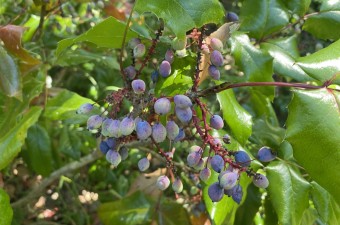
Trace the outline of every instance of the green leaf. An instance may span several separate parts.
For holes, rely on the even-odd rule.
[[[303,214],[300,225],[313,225],[317,224],[318,215],[317,214],[316,210],[310,207],[306,210],[305,211]]]
[[[262,50],[258,49],[250,42],[249,37],[245,34],[238,32],[234,32],[231,38],[231,50],[233,55],[235,59],[236,64],[245,74],[247,81],[254,82],[274,81],[273,80],[272,76],[273,72],[273,60],[271,56],[266,52]],[[273,98],[274,94],[274,87],[262,87],[253,89],[258,90],[271,99]]]
[[[340,195],[338,187],[340,186],[340,175],[338,172],[340,169],[340,144],[340,118],[339,114],[340,110],[340,93],[327,89],[320,89],[311,91],[299,90],[295,90],[293,99],[289,106],[289,112],[287,122],[287,130],[286,137],[293,147],[293,154],[298,163],[304,167],[310,176],[324,188],[331,193],[337,202],[340,203]]]
[[[332,78],[336,73],[340,71],[340,39],[327,47],[308,56],[302,57],[297,60],[297,64],[308,74],[315,79],[324,82]],[[339,77],[332,82],[336,84],[340,84],[340,77]]]
[[[283,0],[285,1],[281,1],[286,5],[286,7],[294,13],[299,14],[297,15],[302,16],[308,11],[311,0]]]
[[[193,28],[198,28],[208,23],[219,23],[224,16],[224,11],[222,5],[216,0],[209,0],[211,1],[201,0],[190,1],[184,0],[138,0],[135,6],[136,11],[141,14],[145,12],[151,12],[160,18],[164,20],[166,25],[174,32],[176,36],[183,37],[187,31]]]
[[[142,192],[137,192],[132,195],[117,201],[102,204],[98,210],[99,217],[103,223],[103,224],[108,225],[113,225],[117,224],[124,225],[131,225],[150,224],[151,220],[151,211],[155,209],[151,207],[152,205],[149,199],[147,199]]]
[[[63,120],[68,119],[75,116],[84,117],[82,116],[88,117],[88,115],[78,115],[77,116],[76,111],[80,106],[81,105],[85,103],[93,103],[92,99],[85,98],[73,92],[66,90],[62,90],[58,95],[53,98],[49,99],[46,105],[44,115],[46,117],[53,120]]]
[[[12,219],[13,215],[13,211],[10,205],[10,199],[6,192],[2,189],[0,187],[0,210],[1,214],[0,225],[7,225],[11,224]]]
[[[249,32],[249,35],[257,39],[260,39],[265,36],[279,30],[286,25],[289,21],[289,16],[285,7],[279,0],[259,0],[255,1],[251,0],[245,0],[241,9],[240,16],[240,20],[241,24],[240,29],[242,31]]]
[[[22,84],[18,69],[12,57],[7,53],[5,49],[0,46],[0,90],[8,96],[13,97],[15,97],[20,100],[22,99]]]
[[[108,17],[108,18],[94,26],[85,33],[78,36],[79,37],[65,39],[59,42],[56,51],[56,55],[59,57],[63,50],[76,43],[83,42],[85,41],[93,43],[99,47],[114,48],[121,48],[122,43],[125,29],[126,26],[127,25],[112,17]],[[135,31],[128,30],[126,37],[126,41],[134,37],[138,37],[138,33],[134,32]]]
[[[279,162],[271,162],[266,168],[266,173],[269,181],[268,192],[270,194],[273,206],[278,216],[279,224],[288,225],[299,225],[304,211],[308,208],[309,204],[309,192],[310,186],[308,182],[301,176],[301,174],[290,166],[281,161]]]
[[[50,137],[45,128],[37,124],[35,124],[29,128],[27,134],[26,143],[27,149],[23,152],[25,157],[28,164],[35,172],[44,176],[48,175],[52,172],[53,168],[53,161],[51,145]]]
[[[315,182],[311,182],[312,187],[312,191],[311,192],[314,205],[322,221],[326,224],[340,224],[340,209],[339,205],[335,202],[332,196],[323,188]]]
[[[237,101],[234,94],[233,90],[226,90],[217,94],[217,98],[220,104],[221,109],[223,114],[223,119],[226,121],[234,135],[235,138],[243,145],[248,139],[252,132],[252,126],[253,124],[251,116]]]
[[[11,129],[6,134],[6,135],[0,138],[0,170],[6,167],[13,159],[19,152],[23,144],[26,137],[28,128],[34,124],[35,124],[41,114],[42,108],[38,107],[33,107],[25,114],[24,114],[22,119],[13,127],[7,129]]]
[[[340,10],[340,3],[339,1],[329,0],[324,0],[324,2],[323,0],[320,8],[320,11],[325,11],[336,10]]]
[[[83,140],[78,136],[76,131],[75,130],[69,131],[69,129],[66,125],[62,130],[60,138],[60,143],[59,150],[66,155],[72,158],[77,160],[79,159],[81,155],[81,151],[79,150],[83,149]]]
[[[187,224],[191,224],[188,214],[187,210],[181,205],[173,202],[165,202],[167,203],[162,202],[158,210],[158,224],[174,225]]]

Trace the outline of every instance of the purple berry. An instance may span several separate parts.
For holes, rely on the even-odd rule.
[[[131,84],[133,90],[136,94],[140,94],[144,93],[146,86],[144,81],[140,79],[135,79],[137,80],[133,80]]]
[[[210,187],[209,185],[208,191],[208,194],[210,198],[213,202],[219,202],[223,197],[224,191],[222,187],[220,186],[218,182],[213,183]]]
[[[275,152],[271,149],[268,147],[264,147],[260,148],[260,149],[257,154],[257,159],[263,162],[269,162],[275,159],[276,157],[276,152]]]
[[[208,74],[215,80],[220,80],[220,72],[216,66],[212,65],[210,65],[208,69]]]
[[[107,144],[109,148],[113,150],[116,149],[117,145],[117,142],[115,138],[108,138],[106,141]]]
[[[227,134],[225,134],[222,138],[223,142],[226,144],[230,144],[231,143],[231,139],[229,135]]]
[[[253,180],[254,185],[260,188],[267,188],[269,184],[269,182],[266,176],[257,173],[257,174],[254,175]]]
[[[224,124],[223,119],[218,115],[213,115],[210,119],[210,126],[215,129],[217,130],[223,128]]]
[[[181,39],[177,37],[175,37],[172,41],[172,48],[175,50],[181,50],[186,48],[187,40],[185,36],[185,38],[181,38]]]
[[[148,169],[150,165],[150,162],[146,157],[141,159],[138,161],[138,167],[141,172],[142,172]]]
[[[170,49],[168,49],[165,55],[165,60],[169,62],[171,65],[173,63],[174,59],[174,52]]]
[[[205,158],[201,158],[197,164],[193,166],[194,169],[200,171],[204,168],[206,160],[207,160],[207,157],[203,157]]]
[[[201,51],[202,53],[206,55],[210,53],[210,49],[209,48],[206,44],[202,44]]]
[[[192,106],[192,102],[191,102],[190,98],[185,95],[175,95],[174,98],[174,102],[176,106],[176,107],[180,108],[185,109]]]
[[[159,189],[163,191],[164,190],[168,188],[170,184],[170,181],[168,177],[164,175],[160,176],[157,180],[156,185]]]
[[[121,136],[119,128],[120,126],[120,121],[118,120],[113,120],[109,125],[107,128],[107,131],[109,135],[107,136],[112,137],[113,137],[117,138]]]
[[[172,190],[173,188],[174,192],[179,193],[181,193],[183,189],[183,184],[181,180],[177,178],[173,183],[172,186]]]
[[[221,52],[223,49],[223,44],[221,40],[217,38],[211,38],[210,45],[213,50],[216,50]]]
[[[77,110],[76,113],[79,114],[86,114],[90,112],[94,107],[93,104],[88,103],[84,103],[86,104],[82,104]]]
[[[130,39],[128,43],[128,47],[131,49],[134,49],[137,45],[141,43],[141,40],[138,38],[134,38]]]
[[[110,149],[106,142],[107,141],[101,141],[99,147],[101,152],[105,155]]]
[[[240,204],[241,201],[243,196],[243,193],[241,185],[237,184],[239,185],[235,185],[232,189],[226,190],[225,188],[224,193],[224,194],[229,196],[229,197],[231,196],[234,201],[239,204]]]
[[[164,115],[170,112],[171,106],[171,105],[170,101],[166,98],[161,98],[157,100],[154,105],[154,109],[156,113],[160,115]]]
[[[247,167],[250,166],[251,160],[248,154],[244,151],[238,151],[234,154],[235,160],[239,165],[243,167]]]
[[[211,53],[210,58],[210,60],[212,64],[218,67],[222,66],[223,64],[223,57],[221,53],[222,52],[220,52],[216,50],[215,50]]]
[[[159,143],[164,141],[166,139],[167,131],[166,133],[166,128],[160,123],[155,123],[152,128],[152,136],[155,142]]]
[[[112,132],[111,134],[110,130],[111,132],[110,127],[111,125],[112,127],[113,119],[107,118],[103,121],[102,125],[101,134],[104,136],[108,137],[112,137]]]
[[[144,140],[148,138],[152,133],[152,129],[150,124],[146,121],[141,121],[137,123],[136,128],[137,137],[141,140]]]
[[[119,150],[119,154],[121,155],[121,159],[124,160],[126,160],[129,154],[128,149],[126,146],[122,146]]]
[[[225,189],[227,189],[227,190],[232,188],[236,185],[238,178],[238,174],[233,172],[228,172],[224,174],[219,180],[220,186],[221,186]]]
[[[139,44],[138,44],[134,47],[133,52],[134,57],[139,58],[143,57],[145,53],[146,49],[145,50],[145,45],[141,43]]]
[[[235,22],[239,21],[239,18],[237,14],[233,12],[228,12],[226,16],[227,21],[230,22]]]
[[[124,72],[126,75],[130,80],[134,79],[134,76],[135,78],[137,72],[136,70],[133,66],[129,66],[125,68],[124,71]]]
[[[159,67],[159,73],[162,77],[166,78],[167,77],[171,74],[171,65],[168,61],[164,60],[165,61],[162,61]]]
[[[222,146],[221,140],[218,138],[214,138],[213,141],[213,145],[216,146]]]
[[[225,162],[224,164],[224,158],[223,160],[222,156],[218,155],[214,155],[211,159],[210,162],[212,169],[218,173],[219,173],[223,170],[224,166]]]
[[[192,118],[192,111],[190,107],[184,109],[177,107],[175,107],[175,110],[176,116],[181,122],[187,124],[185,123],[189,123]]]
[[[125,135],[130,135],[134,130],[135,129],[135,125],[134,120],[130,117],[125,117],[120,123],[120,125],[119,130],[121,134],[127,136]]]
[[[168,139],[173,140],[178,136],[179,132],[179,128],[177,124],[173,121],[168,121],[166,125],[166,131]]]
[[[185,137],[185,133],[183,129],[181,127],[179,130],[179,133],[174,140],[176,142],[183,140]]]
[[[121,161],[121,157],[119,153],[117,151],[113,150],[109,150],[106,154],[106,158],[108,162],[109,162],[115,167],[117,167]]]
[[[100,116],[98,115],[94,115],[90,117],[89,118],[87,121],[87,129],[92,130],[100,128],[102,124],[103,120],[104,119]]]
[[[209,168],[205,168],[200,171],[200,175],[199,175],[201,180],[205,182],[210,178],[211,174],[211,170]]]
[[[201,158],[201,153],[197,151],[196,151],[189,153],[187,157],[187,162],[188,166],[193,167],[198,164]]]
[[[157,70],[154,70],[151,74],[151,79],[153,83],[156,83],[158,81],[159,73]]]

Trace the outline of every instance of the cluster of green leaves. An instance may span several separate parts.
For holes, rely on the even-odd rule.
[[[65,3],[62,8],[65,14],[76,14],[81,20],[77,21],[57,15],[49,16],[45,23],[42,36],[38,42],[31,41],[39,24],[39,15],[42,2],[38,1],[37,5],[30,5],[25,18],[16,22],[16,27],[0,27],[0,38],[5,44],[0,50],[0,120],[0,169],[10,176],[14,160],[21,157],[31,172],[46,176],[62,166],[87,154],[96,147],[95,138],[78,126],[86,122],[87,116],[75,116],[75,110],[83,103],[103,99],[110,90],[116,90],[123,85],[119,74],[118,55],[113,49],[121,47],[126,24],[112,17],[104,18],[88,15],[87,3]],[[340,95],[338,91],[324,88],[317,90],[293,90],[288,96],[276,95],[273,86],[222,91],[215,96],[208,96],[206,102],[212,111],[221,111],[227,124],[227,132],[232,135],[232,150],[242,149],[255,156],[257,148],[265,145],[277,150],[280,160],[264,165],[255,160],[252,164],[253,170],[262,169],[267,174],[270,184],[267,190],[261,191],[254,187],[245,175],[240,178],[245,194],[240,206],[225,196],[220,203],[212,203],[207,194],[207,187],[216,180],[216,173],[203,186],[203,197],[206,209],[213,224],[315,224],[338,224],[340,220],[340,195],[336,188],[340,185],[339,169],[340,151]],[[273,73],[285,82],[307,82],[316,86],[332,79],[334,89],[340,85],[340,77],[336,75],[340,70],[340,4],[335,1],[326,0],[321,3],[309,0],[257,0],[244,0],[237,4],[228,5],[226,9],[240,12],[240,31],[233,32],[228,42],[228,51],[235,63],[230,71],[223,71],[221,82],[251,82],[274,81]],[[85,185],[100,193],[100,201],[104,203],[98,210],[98,215],[104,224],[148,224],[154,219],[170,224],[190,224],[187,210],[172,201],[166,201],[155,215],[156,201],[140,192],[130,195],[126,191],[138,176],[134,171],[139,153],[130,152],[132,159],[113,172],[106,163],[100,160],[87,171],[89,177]],[[140,14],[135,16],[132,28],[126,33],[126,40],[139,36],[147,44],[155,29],[147,19],[156,20],[161,17],[166,25],[165,33],[157,49],[160,53],[170,45],[167,35],[182,37],[191,29],[209,23],[223,24],[224,11],[222,5],[216,0],[207,1],[167,0],[160,1],[138,0],[134,9]],[[171,76],[158,82],[155,89],[155,95],[172,95],[186,92],[193,82],[192,75],[195,68],[195,54],[190,54],[174,62]],[[5,216],[0,224],[8,224],[13,214],[7,193],[0,188],[0,210]],[[284,109],[288,102],[278,100],[285,97],[289,98],[288,116],[277,116],[285,110],[272,103],[278,102]],[[14,17],[15,13],[5,1],[0,10]],[[200,85],[201,90],[215,84],[207,79]],[[152,15],[144,14],[146,24],[140,25],[139,19],[145,12],[152,12]],[[106,191],[109,184],[118,192],[113,195]],[[314,46],[307,50],[302,47],[309,40]],[[325,45],[320,51],[314,47],[316,43]],[[143,79],[148,80],[150,71],[146,69]],[[45,86],[49,78],[53,80],[52,87]],[[74,219],[79,211],[75,211],[67,220]],[[131,170],[129,177],[123,176],[124,170]],[[55,6],[57,2],[51,1],[47,8]],[[30,27],[24,34],[21,26]],[[35,53],[31,53],[22,47],[21,40],[25,47]],[[106,203],[113,196],[118,200]],[[13,34],[13,28],[17,37],[6,35]],[[87,221],[73,220],[85,224]],[[179,144],[178,149],[187,147]],[[101,12],[94,7],[94,13]],[[219,106],[211,103],[219,101]],[[179,216],[172,217],[174,211]],[[285,93],[279,88],[278,93]]]

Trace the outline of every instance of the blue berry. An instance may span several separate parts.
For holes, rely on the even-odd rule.
[[[113,137],[118,138],[121,136],[120,131],[120,121],[118,120],[113,120],[106,129],[107,129],[108,135],[109,137]]]
[[[167,137],[171,140],[176,140],[174,139],[178,136],[179,132],[179,128],[177,124],[173,121],[168,121],[166,125],[166,129]]]
[[[162,77],[166,78],[167,77],[171,74],[171,65],[168,61],[164,60],[165,61],[162,61],[159,67],[159,73]]]
[[[263,162],[269,162],[275,159],[276,157],[276,152],[275,152],[271,149],[268,147],[264,147],[260,148],[260,149],[257,154],[257,159]]]
[[[164,190],[168,188],[170,184],[170,181],[168,177],[164,175],[160,176],[157,180],[156,185],[159,189],[163,191]]]
[[[211,38],[210,43],[211,48],[214,50],[220,51],[220,53],[223,49],[223,44],[221,40],[217,38]]]
[[[235,161],[241,166],[243,167],[247,167],[250,166],[251,160],[248,154],[244,151],[237,151],[234,156],[235,157]]]
[[[212,64],[218,67],[222,66],[224,62],[223,61],[223,57],[221,53],[222,52],[220,52],[216,50],[215,50],[211,53],[210,58],[210,60]]]
[[[230,144],[231,143],[231,139],[229,135],[227,134],[225,134],[222,138],[223,142],[226,144]]]
[[[238,179],[238,174],[233,172],[229,172],[225,173],[220,179],[219,182],[221,187],[223,187],[223,188],[228,190],[229,189],[233,188],[236,184]]]
[[[154,70],[151,74],[151,79],[153,83],[156,83],[158,81],[159,73],[157,70]]]
[[[208,74],[215,80],[220,80],[220,72],[216,66],[212,65],[211,64],[208,68]]]
[[[228,12],[226,16],[228,22],[235,22],[239,21],[239,18],[237,14],[233,12]]]
[[[148,169],[150,165],[150,162],[146,157],[141,159],[138,161],[138,167],[141,172],[142,172]]]
[[[182,192],[183,188],[183,184],[181,180],[177,178],[173,183],[172,185],[172,189],[177,193],[178,193]]]
[[[171,105],[170,101],[166,98],[161,98],[157,100],[154,105],[154,109],[156,113],[160,115],[164,115],[170,112],[171,106]]]
[[[146,86],[144,81],[140,79],[135,79],[137,80],[133,80],[131,84],[133,90],[136,94],[140,94],[144,93]]]
[[[139,58],[143,57],[145,53],[146,49],[145,50],[145,45],[141,43],[139,44],[138,44],[134,47],[133,52],[134,57]]]
[[[117,140],[114,138],[108,138],[106,141],[106,142],[109,147],[109,148],[113,150],[116,149],[117,145]]]
[[[164,141],[166,138],[166,133],[167,135],[166,128],[160,123],[155,123],[152,128],[152,136],[155,142],[159,143]]]
[[[180,108],[185,109],[192,106],[192,102],[191,102],[190,98],[185,95],[175,95],[174,98],[174,102],[176,106],[176,107]]]
[[[224,190],[219,184],[219,182],[217,182],[213,183],[213,184],[209,186],[208,190],[208,194],[210,198],[213,202],[218,202],[223,198]]]
[[[201,153],[197,151],[196,151],[189,153],[187,157],[187,162],[188,166],[193,167],[198,164],[201,158]]]
[[[224,124],[223,119],[218,115],[213,115],[210,119],[210,126],[213,128],[218,130],[219,129],[223,128]]]
[[[103,120],[104,119],[100,116],[98,115],[94,115],[90,117],[89,118],[87,121],[87,129],[92,130],[100,128],[102,124]]]
[[[150,124],[146,121],[141,121],[137,123],[136,128],[137,137],[141,140],[145,140],[145,139],[149,138],[152,133],[152,129]]]
[[[253,180],[254,185],[260,188],[267,188],[269,184],[269,182],[266,176],[265,176],[261,174],[258,173],[254,175]]]
[[[225,162],[224,164],[224,159],[219,155],[215,155],[211,158],[210,162],[212,169],[218,173],[219,173],[223,170],[224,166]]]
[[[211,174],[211,170],[209,168],[205,168],[201,170],[200,173],[200,179],[205,182],[210,178]]]
[[[107,141],[101,141],[99,147],[101,152],[105,155],[110,149],[106,142]]]
[[[170,49],[168,49],[165,55],[165,60],[169,62],[171,65],[173,63],[174,59],[174,52]]]
[[[128,148],[126,146],[122,146],[119,150],[119,154],[121,155],[121,159],[123,160],[127,159],[128,155],[129,155]]]
[[[133,132],[135,128],[135,124],[133,119],[130,117],[125,117],[120,123],[119,130],[122,135],[129,135]]]
[[[103,121],[102,126],[101,133],[103,136],[110,137],[112,136],[112,133],[109,131],[111,131],[110,126],[112,126],[113,120],[114,119],[107,118]]]
[[[120,155],[117,151],[113,150],[109,150],[106,154],[106,158],[108,162],[109,162],[115,167],[116,167],[120,164],[121,160],[121,156]]]
[[[133,66],[129,66],[125,68],[124,71],[124,72],[129,79],[131,80],[135,78],[137,72],[135,68]]]
[[[174,140],[176,142],[183,140],[185,137],[185,133],[183,129],[181,127],[179,130],[179,133]]]
[[[86,104],[82,104],[77,110],[76,113],[79,114],[86,114],[90,112],[94,107],[93,104],[88,103],[84,103]]]
[[[183,109],[184,108],[175,107],[175,110],[176,116],[181,122],[185,124],[190,122],[192,118],[192,111],[190,107]]]

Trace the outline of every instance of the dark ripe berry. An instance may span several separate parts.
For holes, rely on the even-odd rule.
[[[275,152],[271,149],[268,147],[264,147],[260,148],[260,149],[257,154],[257,159],[263,162],[269,162],[275,159],[276,157],[276,152]]]
[[[128,47],[131,49],[134,49],[137,45],[141,43],[141,40],[138,38],[134,38],[130,39],[128,43]]]
[[[129,66],[125,68],[124,71],[124,72],[126,75],[130,80],[134,79],[134,76],[135,78],[137,72],[136,70],[133,66]]]
[[[208,69],[208,74],[215,80],[220,80],[220,73],[219,69],[215,66],[214,65],[210,65]]]
[[[192,102],[191,102],[190,98],[185,95],[175,95],[174,98],[174,102],[177,108],[178,107],[184,109],[192,106]]]
[[[227,21],[230,22],[235,22],[239,21],[239,18],[237,14],[233,12],[228,12],[226,16]]]
[[[242,186],[238,184],[236,185],[231,189],[227,190],[225,188],[224,193],[224,194],[229,196],[229,197],[231,196],[234,201],[239,204],[240,204],[241,201],[243,196]]]
[[[166,125],[166,131],[168,139],[173,140],[178,136],[179,132],[179,128],[177,124],[173,121],[168,121]]]
[[[211,53],[210,58],[210,60],[212,64],[218,67],[222,66],[223,64],[223,57],[221,53],[222,52],[220,52],[216,50],[215,50]]]
[[[201,153],[196,151],[189,153],[187,157],[187,162],[188,166],[192,167],[196,166],[199,162],[201,158]]]
[[[227,134],[225,134],[222,139],[225,144],[230,144],[231,143],[231,139],[229,135]]]
[[[210,45],[213,50],[216,50],[221,52],[223,49],[223,44],[221,40],[217,38],[211,38]]]
[[[150,162],[149,161],[146,157],[141,159],[138,161],[138,167],[141,172],[142,172],[148,169],[150,165]]]
[[[165,60],[169,62],[171,65],[173,63],[174,59],[174,52],[170,49],[168,49],[165,55]]]
[[[151,74],[151,79],[153,83],[156,83],[158,81],[159,73],[157,70],[154,70]]]
[[[112,137],[113,134],[109,131],[111,131],[110,126],[112,126],[113,120],[114,119],[107,118],[103,121],[102,125],[101,134],[104,136],[108,137]]]
[[[159,143],[164,141],[166,138],[166,133],[167,135],[166,128],[160,123],[155,123],[152,128],[152,136],[155,141],[155,142]]]
[[[93,104],[88,103],[84,103],[86,104],[82,104],[77,110],[76,113],[79,114],[86,114],[90,112],[93,108],[94,107]]]
[[[218,173],[219,173],[223,170],[224,166],[224,158],[223,160],[222,156],[218,155],[214,155],[211,159],[210,162],[212,169]]]
[[[190,107],[182,109],[183,108],[175,107],[176,118],[177,117],[182,123],[186,123],[185,124],[190,122],[192,118],[192,111]]]
[[[236,184],[238,179],[238,174],[233,172],[229,172],[225,173],[219,180],[219,183],[223,188],[228,190],[229,189],[233,188]]]
[[[177,178],[173,183],[172,186],[172,190],[173,188],[174,192],[179,193],[181,193],[183,189],[183,184],[181,180]]]
[[[99,147],[101,152],[105,155],[110,149],[106,142],[107,141],[101,141]]]
[[[109,150],[106,154],[106,158],[108,162],[109,162],[115,167],[117,167],[121,161],[122,160],[120,155],[117,151],[113,150]]]
[[[157,180],[156,185],[159,189],[163,191],[164,190],[168,188],[170,184],[170,181],[168,177],[164,175],[160,176]]]
[[[254,185],[260,188],[267,188],[269,184],[269,182],[266,176],[265,176],[261,174],[258,173],[254,175],[253,180]]]
[[[213,183],[210,187],[209,185],[208,191],[208,194],[210,198],[213,202],[219,202],[223,197],[224,191],[222,187],[220,186],[218,182]]]
[[[201,51],[202,53],[206,55],[210,53],[210,49],[209,48],[206,44],[202,44]]]
[[[87,129],[92,130],[100,128],[102,124],[103,120],[104,119],[100,116],[98,115],[94,115],[90,117],[89,118],[87,121]]]
[[[109,148],[113,150],[116,149],[117,145],[117,140],[114,138],[108,138],[106,141],[106,142],[109,147]]]
[[[164,60],[165,61],[162,61],[159,67],[159,73],[162,77],[166,78],[167,77],[171,74],[171,65],[168,61]]]
[[[134,47],[133,52],[134,57],[139,58],[143,57],[145,53],[145,45],[141,43],[139,44],[138,44]]]
[[[150,124],[146,121],[141,121],[136,124],[136,130],[137,136],[140,140],[144,140],[148,138],[149,138],[152,133],[152,129]]]
[[[170,101],[166,98],[161,98],[157,100],[154,105],[154,109],[156,113],[160,115],[164,115],[170,112],[171,106],[171,105]]]
[[[146,86],[144,81],[140,79],[135,79],[137,80],[133,80],[131,84],[133,90],[136,94],[140,94],[144,93]]]
[[[130,135],[134,130],[135,129],[135,125],[134,120],[130,117],[125,117],[120,123],[120,125],[119,130],[122,135]]]
[[[129,154],[128,149],[126,146],[122,146],[119,150],[119,154],[121,155],[121,159],[124,160],[126,160]]]
[[[205,182],[210,178],[211,174],[211,170],[209,168],[205,168],[200,171],[200,175],[199,175],[201,180]]]
[[[213,115],[210,119],[210,126],[213,128],[218,130],[219,129],[223,128],[224,124],[223,119],[218,115]]]
[[[239,165],[243,167],[247,167],[250,166],[251,160],[248,154],[244,151],[238,151],[234,154],[235,160]]]
[[[186,48],[187,41],[186,37],[182,38],[175,37],[172,41],[172,48],[175,50],[181,50]]]
[[[110,124],[107,129],[107,131],[109,135],[109,137],[113,137],[118,138],[121,136],[120,131],[120,121],[118,120],[113,120]]]
[[[177,142],[183,140],[185,137],[185,133],[183,129],[181,127],[179,130],[179,133],[174,140],[175,141]]]

